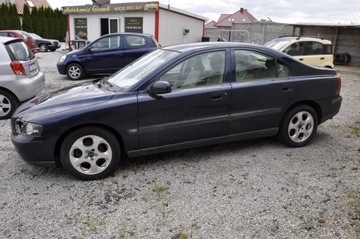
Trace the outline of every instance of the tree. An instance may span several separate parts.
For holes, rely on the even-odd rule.
[[[11,4],[9,8],[10,18],[9,29],[17,30],[21,30],[21,25],[20,18],[19,18],[16,6],[16,4]]]
[[[64,37],[66,36],[67,26],[67,19],[66,15],[65,15],[61,12],[63,11],[57,10],[57,16],[59,20],[59,26],[60,30],[59,31],[59,35],[57,39],[60,41],[64,41]]]
[[[10,23],[10,17],[9,10],[9,6],[4,3],[2,5],[1,3],[0,13],[0,17],[2,20],[3,25],[3,29],[7,29]]]
[[[31,32],[35,32],[33,31],[32,20],[29,6],[26,4],[24,4],[23,13],[23,21],[22,28],[24,31]]]
[[[39,19],[38,10],[37,8],[33,8],[31,14],[32,22],[33,32],[37,34],[40,34],[41,29],[41,25]]]
[[[47,20],[47,24],[48,38],[55,38],[54,35],[54,19],[53,14],[54,16],[54,11],[50,8],[46,8],[45,10],[44,8],[44,13]]]
[[[40,30],[38,34],[43,37],[45,38],[49,38],[48,29],[48,25],[45,11],[44,7],[40,7],[42,8],[39,8],[39,16],[38,14],[40,25]]]

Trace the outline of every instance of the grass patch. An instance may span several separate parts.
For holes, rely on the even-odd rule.
[[[351,223],[355,231],[357,239],[360,239],[360,193],[358,192],[350,192],[348,195],[349,200],[351,209],[350,218]]]
[[[352,126],[352,133],[358,137],[360,137],[360,121],[356,121],[358,122],[355,122],[354,126]]]
[[[181,233],[179,233],[171,237],[171,239],[188,239],[189,238],[187,234]]]
[[[168,188],[162,185],[157,185],[153,190],[156,194],[159,199],[163,194],[167,192]]]

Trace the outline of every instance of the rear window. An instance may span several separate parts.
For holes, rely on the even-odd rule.
[[[6,48],[10,56],[13,61],[27,61],[35,58],[35,55],[31,51],[26,45],[24,42],[14,42],[9,44],[8,45],[7,43]]]

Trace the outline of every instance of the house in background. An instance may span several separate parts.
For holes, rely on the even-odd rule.
[[[213,21],[210,22],[206,24],[205,28],[207,29],[208,28],[212,29],[217,28],[226,29],[230,29],[232,28],[232,24],[247,23],[253,23],[257,22],[257,20],[252,14],[247,11],[247,9],[241,8],[240,9],[240,10],[232,14],[221,14],[217,22]]]
[[[26,4],[28,5],[30,9],[34,7],[38,8],[42,7],[47,8],[51,8],[50,4],[46,1],[48,0],[15,0],[12,2],[15,2],[19,16],[22,16],[23,14],[24,5]]]
[[[208,22],[205,26],[205,30],[206,34],[205,35],[207,39],[207,40],[212,41],[220,40],[229,41],[231,40],[233,36],[228,32],[232,30],[234,24],[248,24],[255,23],[258,21],[257,20],[252,14],[248,12],[248,10],[244,8],[240,8],[239,10],[232,14],[221,14],[217,22],[213,21]],[[240,34],[244,34],[242,33],[237,33]]]

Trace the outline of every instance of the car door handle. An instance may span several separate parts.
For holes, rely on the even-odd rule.
[[[326,58],[322,57],[319,59],[323,60]]]
[[[282,92],[287,92],[291,91],[291,87],[283,87],[282,90]]]
[[[303,61],[303,58],[299,58],[300,61]]]
[[[211,100],[215,101],[216,100],[220,100],[224,98],[225,95],[226,97],[227,93],[226,92],[224,93],[218,94],[214,94],[211,96]]]

